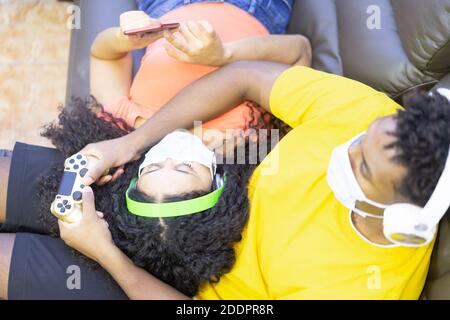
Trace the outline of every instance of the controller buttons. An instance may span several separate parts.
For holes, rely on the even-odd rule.
[[[81,184],[80,187],[82,189],[86,186],[83,184]]]
[[[60,196],[55,197],[58,199],[59,199],[62,197]]]
[[[75,201],[78,201],[82,199],[82,193],[79,191],[75,191],[77,192],[74,192],[72,196]]]
[[[82,162],[81,160],[81,165],[86,165],[86,161],[84,159]]]
[[[72,167],[76,170],[79,168],[79,164],[78,166],[77,164]]]
[[[68,200],[63,200],[63,202],[61,203],[57,203],[57,205],[56,205],[60,213],[64,213],[66,210],[70,210],[72,207],[72,205],[68,203]]]
[[[84,168],[82,169],[81,169],[79,173],[81,177],[84,177],[85,175],[88,171],[88,169]]]
[[[65,170],[70,170],[70,167],[66,167]]]
[[[82,155],[76,155],[78,156],[75,158],[80,159],[82,158]]]
[[[69,163],[73,164],[75,161],[74,159],[70,159]]]

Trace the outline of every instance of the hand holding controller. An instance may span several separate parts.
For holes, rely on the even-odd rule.
[[[92,168],[99,161],[97,158],[90,156],[86,156],[78,153],[66,159],[64,165],[65,167],[63,176],[55,199],[51,205],[51,213],[59,219],[65,222],[72,223],[79,221],[82,216],[82,191],[84,187],[82,180],[90,168]]]

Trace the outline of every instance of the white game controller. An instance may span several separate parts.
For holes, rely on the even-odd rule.
[[[82,216],[82,191],[85,186],[83,185],[82,180],[90,168],[91,168],[100,160],[97,158],[83,155],[78,153],[66,159],[64,165],[65,167],[63,176],[55,199],[51,205],[51,213],[59,219],[65,222],[72,223],[79,221]]]

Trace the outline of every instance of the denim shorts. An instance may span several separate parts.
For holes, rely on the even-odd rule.
[[[282,34],[286,32],[287,25],[288,25],[293,4],[293,0],[137,0],[138,5],[140,10],[144,11],[153,18],[159,18],[170,11],[187,4],[203,2],[225,2],[236,6],[252,15],[260,21],[268,30],[271,34]]]

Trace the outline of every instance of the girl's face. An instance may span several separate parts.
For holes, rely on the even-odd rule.
[[[159,163],[151,164],[143,168],[137,183],[137,189],[158,201],[162,201],[167,196],[177,195],[194,192],[210,192],[212,185],[210,169],[203,165],[196,162],[181,162],[168,158],[164,161]]]

